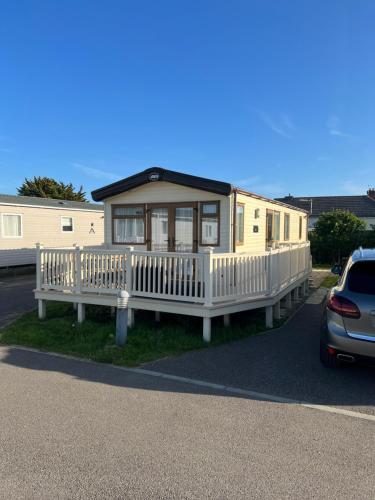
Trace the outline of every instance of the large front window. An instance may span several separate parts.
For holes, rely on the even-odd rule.
[[[113,233],[113,244],[145,244],[145,211],[144,206],[140,205],[141,206],[113,206],[112,209]]]

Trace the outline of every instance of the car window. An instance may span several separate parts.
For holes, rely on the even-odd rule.
[[[362,261],[354,264],[349,271],[348,276],[348,289],[353,292],[357,293],[370,294],[375,294],[375,261]]]

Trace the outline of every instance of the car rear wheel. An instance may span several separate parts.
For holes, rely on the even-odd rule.
[[[320,360],[323,365],[328,368],[336,368],[340,367],[341,364],[339,360],[337,359],[336,354],[332,354],[328,351],[328,347],[326,344],[320,343]]]

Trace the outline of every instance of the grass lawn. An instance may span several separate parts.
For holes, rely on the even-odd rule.
[[[88,358],[92,360],[119,365],[134,366],[164,357],[181,354],[186,351],[209,347],[202,340],[202,318],[162,314],[161,323],[155,323],[153,314],[142,311],[135,317],[135,327],[128,331],[127,345],[122,348],[115,346],[115,319],[110,316],[110,309],[105,307],[86,306],[86,321],[79,325],[76,320],[76,314],[71,304],[50,302],[47,307],[47,319],[39,321],[36,312],[27,313],[10,325],[0,331],[0,343],[5,344],[29,346],[34,348]],[[212,341],[209,345],[216,345],[253,335],[265,330],[264,311],[258,310],[232,315],[232,323],[230,327],[224,328],[221,317],[212,320]],[[283,321],[275,322],[275,327],[280,325]]]
[[[320,286],[323,287],[327,288],[331,288],[336,285],[339,279],[340,278],[336,275],[331,275],[333,276],[326,276],[322,282]]]

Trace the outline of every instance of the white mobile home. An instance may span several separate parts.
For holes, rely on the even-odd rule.
[[[307,242],[307,211],[236,188],[228,183],[206,179],[158,168],[152,168],[113,184],[97,190],[92,193],[94,200],[103,201],[105,213],[105,244],[113,248],[119,248],[123,245],[132,245],[140,250],[182,252],[196,252],[212,246],[215,253],[226,252],[262,252],[268,249],[291,244]]]
[[[43,198],[0,194],[0,268],[21,265],[35,264],[35,243],[41,241],[50,247],[70,247],[74,244],[85,246],[103,245],[104,237],[104,221],[103,206],[99,204],[87,203]]]
[[[309,245],[307,238],[308,215],[306,211],[234,187],[228,183],[194,176],[159,168],[152,168],[92,192],[93,200],[104,202],[104,246],[100,249],[71,249],[39,248],[37,262],[37,288],[35,295],[39,302],[40,317],[45,315],[45,300],[69,301],[78,303],[78,319],[84,320],[84,304],[116,305],[120,289],[129,292],[129,323],[133,323],[133,310],[139,309],[199,316],[203,318],[203,335],[206,341],[210,339],[211,318],[222,314],[228,323],[230,313],[265,307],[267,324],[271,326],[273,317],[280,317],[280,300],[284,299],[290,305],[292,292],[298,295],[299,290],[305,291],[311,267]]]

